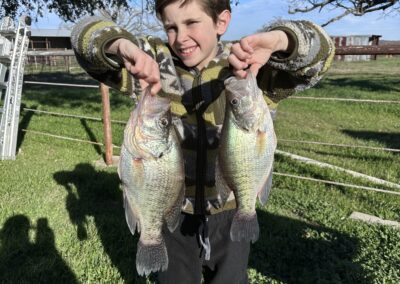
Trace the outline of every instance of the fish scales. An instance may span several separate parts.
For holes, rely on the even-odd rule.
[[[145,209],[147,214],[142,217],[143,223],[143,240],[150,241],[161,235],[161,230],[163,222],[162,218],[159,217],[163,215],[165,210],[162,206],[156,207],[150,207],[146,208],[147,205],[152,204],[161,204],[170,201],[166,205],[167,208],[173,206],[176,201],[176,196],[172,189],[181,186],[180,181],[182,180],[176,179],[176,172],[170,170],[166,162],[173,163],[175,159],[168,153],[161,162],[155,160],[146,162],[145,167],[149,169],[144,171],[146,174],[143,178],[146,182],[142,190],[138,191],[138,206]],[[157,172],[153,171],[157,168]],[[172,190],[166,190],[170,188]]]
[[[136,229],[141,233],[137,248],[136,261],[136,267],[139,275],[147,275],[153,272],[168,269],[168,257],[164,239],[162,233],[162,229],[165,223],[170,231],[174,231],[179,223],[180,212],[184,195],[184,171],[182,154],[176,133],[171,122],[170,100],[163,97],[153,96],[146,92],[142,97],[138,105],[132,113],[124,132],[124,141],[122,146],[118,171],[122,184],[124,195],[124,203],[126,219],[131,233],[134,234]]]
[[[222,199],[227,198],[229,191],[233,191],[237,202],[237,210],[231,226],[231,239],[235,241],[246,240],[255,242],[258,238],[259,228],[255,209],[257,196],[263,205],[267,201],[272,181],[272,167],[276,142],[276,138],[270,113],[268,108],[257,85],[255,78],[250,72],[245,79],[240,80],[232,77],[225,81],[227,99],[225,117],[221,133],[221,139],[217,161],[216,185]]]
[[[229,129],[226,139],[222,142],[221,147],[225,147],[230,150],[225,155],[232,157],[234,157],[237,162],[227,163],[221,163],[225,166],[221,170],[228,174],[223,175],[227,178],[227,183],[235,193],[238,199],[242,201],[239,206],[243,213],[250,214],[255,211],[255,206],[257,194],[260,187],[258,179],[253,178],[264,174],[270,162],[265,159],[256,159],[259,154],[257,148],[257,133],[251,132],[247,133],[243,131],[235,125],[232,125]],[[251,190],[240,190],[240,188],[247,188]],[[227,146],[223,144],[227,142]]]

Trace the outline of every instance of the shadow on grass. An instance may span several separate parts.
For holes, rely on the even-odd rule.
[[[400,133],[389,133],[379,132],[369,131],[347,130],[345,129],[340,131],[344,132],[343,133],[354,138],[359,139],[368,140],[372,140],[377,141],[383,143],[389,148],[400,149]]]
[[[70,171],[62,171],[54,174],[54,178],[59,184],[64,186],[67,192],[66,207],[69,213],[70,220],[77,227],[77,238],[81,241],[85,241],[88,237],[85,225],[89,216],[93,218],[101,241],[105,251],[108,255],[113,264],[118,270],[122,278],[125,283],[146,283],[145,278],[139,277],[136,273],[135,257],[136,255],[136,246],[138,239],[138,235],[132,236],[129,231],[124,215],[121,190],[119,188],[119,178],[117,173],[110,173],[103,171],[97,171],[92,165],[85,163],[77,164],[74,170]]]
[[[358,252],[358,240],[340,232],[297,220],[274,215],[258,210],[258,216],[260,227],[262,233],[260,238],[253,246],[249,266],[265,276],[288,283],[371,283],[359,265],[352,261]],[[83,163],[77,165],[74,170],[54,173],[54,179],[60,184],[64,186],[67,193],[66,205],[71,221],[77,228],[77,238],[81,241],[85,241],[88,237],[85,225],[89,217],[93,218],[101,241],[105,251],[114,265],[118,270],[124,283],[146,283],[145,279],[136,274],[135,263],[136,247],[138,236],[132,236],[127,227],[123,211],[122,196],[119,186],[119,179],[117,174],[96,170],[92,165]]]
[[[89,126],[86,120],[84,119],[80,119],[80,121],[83,127],[88,135],[90,139],[90,141],[94,142],[98,142],[98,141],[95,134],[93,132]],[[102,155],[102,151],[100,145],[94,144],[93,145],[93,146],[98,155]]]
[[[51,82],[58,83],[83,84],[98,85],[98,82],[85,73],[80,73],[74,74],[63,72],[39,72],[41,73],[33,74],[28,74],[24,75],[24,81],[28,81]]]
[[[30,111],[28,112],[23,112],[22,118],[19,123],[18,131],[18,135],[16,148],[16,152],[17,154],[24,140],[26,132],[22,131],[22,129],[27,129],[32,118],[34,114],[34,112]],[[21,106],[21,110],[26,107],[23,103]],[[31,109],[37,109],[37,106],[32,106]]]
[[[372,283],[372,279],[367,279],[361,266],[353,261],[356,256],[359,245],[357,239],[343,233],[316,225],[285,217],[270,214],[261,210],[257,210],[259,224],[260,226],[260,238],[252,247],[250,257],[249,266],[255,269],[261,274],[286,283]]]
[[[29,219],[23,215],[15,215],[7,220],[0,231],[1,248],[0,251],[0,283],[78,283],[76,277],[62,258],[55,247],[54,233],[49,226],[46,218],[39,218],[35,227],[31,225]],[[35,230],[35,242],[29,240],[29,230]]]
[[[394,77],[387,77],[389,78],[382,77],[378,77],[372,81],[370,77],[363,79],[359,78],[359,79],[353,77],[343,78],[325,78],[321,83],[314,87],[314,88],[318,89],[322,89],[328,87],[326,86],[331,86],[335,87],[339,86],[342,88],[348,87],[366,91],[375,92],[385,92],[396,91],[396,92],[400,91],[399,84],[400,86],[400,80]]]

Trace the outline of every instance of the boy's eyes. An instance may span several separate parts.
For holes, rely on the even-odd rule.
[[[172,26],[165,26],[164,28],[167,33],[174,32],[176,31],[176,27]]]
[[[166,26],[164,27],[165,31],[170,32],[175,32],[177,31],[177,27],[175,26]],[[188,21],[187,20],[186,25],[190,26],[198,23],[201,21],[194,20],[192,21]]]
[[[176,30],[176,28],[172,27],[165,27],[165,29],[167,32],[171,32]]]
[[[198,23],[200,21],[190,21],[186,24],[190,25]]]

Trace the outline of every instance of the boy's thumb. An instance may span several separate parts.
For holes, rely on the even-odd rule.
[[[151,95],[157,95],[158,93],[161,89],[161,85],[160,83],[156,83],[154,84],[150,84],[148,87],[150,90]]]
[[[249,68],[253,75],[256,76],[257,76],[259,70],[262,66],[263,65],[258,63],[254,63],[249,67],[251,68]]]

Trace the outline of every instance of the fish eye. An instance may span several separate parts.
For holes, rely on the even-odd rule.
[[[238,105],[239,104],[239,100],[235,98],[231,100],[230,103],[234,106]]]
[[[164,118],[161,118],[159,121],[160,125],[163,127],[165,127],[169,125],[168,119]]]

